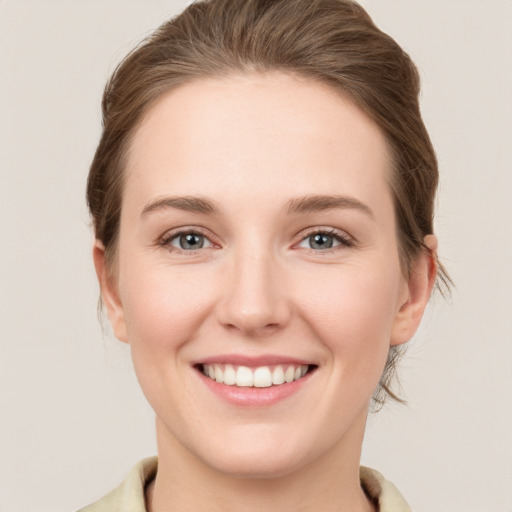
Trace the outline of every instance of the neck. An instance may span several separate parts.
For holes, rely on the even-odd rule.
[[[206,502],[210,512],[229,512],[242,510],[249,512],[273,509],[288,512],[303,510],[335,510],[341,512],[372,512],[376,510],[361,489],[359,477],[359,463],[365,418],[362,427],[347,433],[337,446],[312,461],[289,473],[270,477],[247,477],[223,473],[207,464],[188,450],[172,436],[166,428],[157,419],[157,439],[159,458],[159,464],[156,480],[148,487],[146,496],[148,512],[194,511],[203,509]]]

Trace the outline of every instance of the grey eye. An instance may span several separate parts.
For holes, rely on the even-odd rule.
[[[185,251],[201,249],[206,245],[210,246],[211,245],[204,235],[196,233],[183,233],[176,236],[171,240],[169,245]]]
[[[334,243],[334,237],[330,235],[323,233],[317,233],[312,235],[307,238],[312,249],[328,249],[333,247]]]
[[[339,247],[350,247],[354,244],[346,235],[341,232],[322,231],[318,231],[308,235],[300,241],[299,247],[314,250],[320,252]]]

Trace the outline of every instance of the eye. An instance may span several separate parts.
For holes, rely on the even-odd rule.
[[[208,238],[203,234],[192,231],[185,232],[182,232],[170,234],[162,240],[162,244],[174,250],[186,252],[190,252],[205,248],[212,247],[212,244]]]
[[[336,230],[319,230],[309,234],[307,237],[302,239],[298,246],[304,248],[316,251],[327,251],[331,249],[335,249],[338,247],[350,247],[354,245],[353,241],[346,235]]]

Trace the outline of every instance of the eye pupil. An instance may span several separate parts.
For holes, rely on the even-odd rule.
[[[192,233],[188,233],[180,236],[179,241],[181,249],[195,249],[202,248],[204,244],[204,236]]]
[[[310,237],[311,248],[319,249],[332,248],[333,244],[333,240],[332,236],[320,233],[318,233]]]

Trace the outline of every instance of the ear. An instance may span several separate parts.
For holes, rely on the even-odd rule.
[[[101,291],[101,296],[115,337],[121,341],[128,342],[127,332],[124,311],[119,295],[116,276],[114,276],[105,259],[105,249],[102,243],[96,239],[93,249],[93,257],[95,268]]]
[[[437,272],[437,238],[433,235],[429,235],[425,237],[424,242],[428,250],[425,250],[416,257],[412,264],[408,278],[404,286],[404,290],[399,304],[399,308],[393,326],[390,345],[400,345],[410,340],[419,326],[425,309],[435,283]]]

